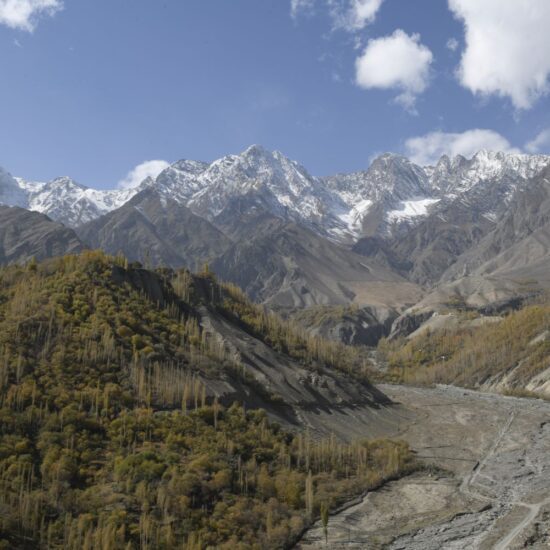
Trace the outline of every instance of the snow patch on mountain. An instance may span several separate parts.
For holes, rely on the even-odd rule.
[[[340,219],[352,234],[353,234],[361,230],[362,221],[369,211],[374,202],[369,199],[360,199],[352,208],[339,216]]]
[[[416,199],[405,201],[401,201],[398,208],[392,210],[387,213],[387,219],[391,222],[398,222],[409,219],[427,215],[431,206],[440,202],[440,199],[434,198],[414,198]]]

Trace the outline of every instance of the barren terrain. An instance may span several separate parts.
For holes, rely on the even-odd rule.
[[[400,405],[399,409],[406,413],[392,435],[407,440],[422,461],[435,466],[433,470],[394,482],[330,517],[328,548],[376,548],[383,547],[412,550],[549,548],[550,542],[550,403],[475,392],[447,386],[430,389],[386,385],[379,388]],[[299,549],[325,547],[321,524],[316,524],[305,536]]]

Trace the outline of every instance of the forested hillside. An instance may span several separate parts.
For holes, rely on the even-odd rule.
[[[391,342],[383,340],[378,347],[388,366],[388,377],[393,381],[419,384],[444,383],[473,388],[495,390],[511,394],[550,397],[550,301],[546,297],[503,316],[500,321],[494,318],[488,323],[472,310],[458,313],[457,325],[439,330],[425,330],[416,336]]]
[[[359,385],[366,374],[357,357],[343,346],[330,345],[295,331],[293,327],[248,302],[235,288],[219,286],[207,270],[195,277],[186,271],[148,271],[96,251],[42,262],[0,270],[0,548],[128,549],[133,548],[281,548],[291,544],[322,507],[332,508],[349,497],[413,467],[406,444],[384,440],[346,444],[288,432],[269,420],[265,411],[247,409],[234,393],[216,394],[216,387],[240,383],[246,396],[260,392],[265,402],[281,400],[249,375],[228,350],[201,325],[201,308],[240,326],[250,334],[315,372],[330,369],[352,374]]]

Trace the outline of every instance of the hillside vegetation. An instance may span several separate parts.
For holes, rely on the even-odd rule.
[[[467,322],[458,327],[424,332],[408,340],[402,339],[394,342],[382,341],[378,347],[388,364],[388,377],[393,381],[425,384],[442,383],[474,388],[495,389],[506,393],[545,396],[550,397],[550,302],[546,299],[540,303],[528,305],[505,316],[500,322],[474,326]]]
[[[226,315],[244,325],[248,331],[258,336],[275,349],[288,355],[313,368],[318,365],[339,370],[353,377],[368,380],[370,366],[367,360],[358,348],[345,345],[337,341],[328,340],[310,335],[303,325],[293,320],[284,319],[269,310],[250,301],[239,287],[230,283],[224,283],[221,287],[223,298],[220,310]]]
[[[0,270],[0,548],[132,549],[281,548],[289,546],[321,511],[413,468],[406,444],[384,440],[341,444],[334,438],[315,440],[305,434],[291,434],[269,421],[263,410],[248,410],[239,403],[221,402],[207,387],[207,380],[222,380],[240,371],[221,344],[210,339],[199,323],[199,308],[209,307],[253,332],[264,341],[299,359],[310,368],[330,367],[361,377],[365,375],[353,352],[312,338],[250,303],[233,287],[221,287],[207,270],[196,276],[184,271],[160,270],[153,272],[95,251],[20,267],[14,266]],[[257,392],[258,383],[243,375],[241,382]]]

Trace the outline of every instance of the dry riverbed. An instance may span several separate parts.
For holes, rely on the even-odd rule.
[[[402,419],[389,435],[407,440],[422,461],[437,467],[430,473],[417,474],[389,484],[379,491],[370,493],[360,502],[332,516],[329,522],[329,543],[325,546],[321,525],[317,524],[307,532],[298,548],[387,548],[407,550],[474,549],[488,549],[550,548],[550,403],[475,392],[452,387],[439,387],[430,389],[383,385],[380,389],[398,403],[403,412]]]

